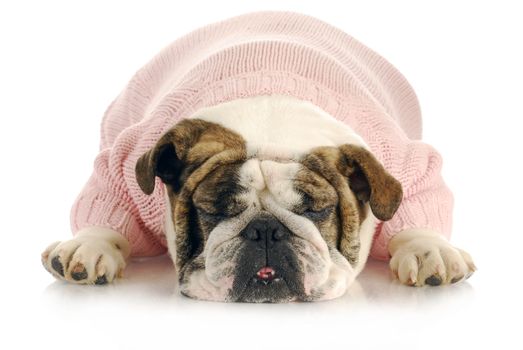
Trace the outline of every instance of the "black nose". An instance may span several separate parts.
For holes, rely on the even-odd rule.
[[[241,233],[242,236],[249,240],[254,241],[260,241],[264,242],[271,243],[288,239],[290,235],[290,231],[282,224],[276,219],[271,217],[263,217],[252,220],[244,229]]]

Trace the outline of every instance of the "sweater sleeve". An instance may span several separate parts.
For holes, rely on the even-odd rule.
[[[113,229],[127,238],[130,244],[132,256],[148,256],[162,254],[165,250],[158,235],[153,228],[147,226],[147,220],[138,208],[133,190],[134,182],[130,180],[135,171],[125,164],[127,157],[120,147],[106,148],[100,152],[95,161],[93,173],[77,198],[71,210],[71,225],[73,234],[86,227],[95,226]],[[153,202],[142,203],[145,208],[145,216],[150,215],[155,216],[156,209]]]
[[[371,251],[371,256],[381,260],[388,260],[390,256],[388,250],[388,243],[395,234],[406,229],[419,228],[430,229],[440,233],[447,238],[450,238],[452,219],[453,197],[451,192],[444,182],[441,175],[442,159],[439,153],[431,146],[420,141],[409,141],[404,148],[403,156],[398,157],[389,171],[402,183],[404,193],[402,202],[392,219],[378,226]]]

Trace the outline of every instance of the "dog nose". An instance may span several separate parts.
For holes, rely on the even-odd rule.
[[[281,241],[286,239],[290,236],[289,231],[284,225],[274,218],[270,217],[261,217],[263,218],[258,218],[250,222],[247,226],[242,232],[242,236],[252,241],[256,241],[261,240],[267,242],[272,242]]]

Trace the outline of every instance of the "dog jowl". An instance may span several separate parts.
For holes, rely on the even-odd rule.
[[[402,196],[401,185],[390,176],[369,152],[358,146],[318,147],[297,159],[281,161],[247,156],[246,143],[240,135],[217,124],[197,119],[187,119],[178,124],[159,140],[155,147],[141,157],[136,166],[136,172],[139,185],[146,194],[152,193],[156,176],[160,178],[167,188],[173,232],[167,232],[171,254],[175,259],[182,293],[191,297],[208,300],[257,302],[308,301],[334,298],[342,295],[355,277],[360,261],[360,230],[366,220],[389,220],[399,205]]]

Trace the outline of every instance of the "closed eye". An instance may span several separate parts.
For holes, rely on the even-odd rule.
[[[212,213],[210,213],[202,209],[198,208],[196,208],[197,213],[198,211],[198,216],[200,216],[203,220],[208,221],[221,221],[229,218],[231,216],[226,215],[222,213],[218,214]]]
[[[303,212],[302,215],[314,221],[320,221],[328,217],[333,210],[335,206],[331,206],[320,210],[316,210],[308,209]]]
[[[235,214],[219,213],[211,213],[204,210],[200,208],[196,208],[198,214],[203,220],[214,223],[222,221],[236,216],[240,214],[239,213]]]

